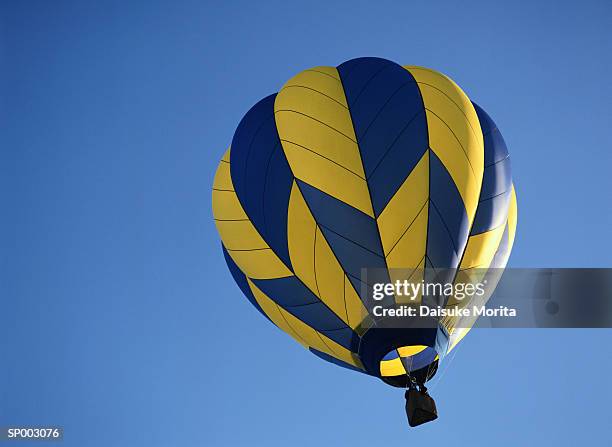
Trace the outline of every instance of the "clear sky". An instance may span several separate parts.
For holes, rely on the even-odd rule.
[[[612,397],[612,332],[608,330],[479,330],[468,335],[433,390],[441,418],[417,429],[409,429],[405,420],[403,392],[372,378],[323,363],[270,324],[242,297],[226,269],[211,214],[211,188],[214,170],[242,115],[259,99],[276,91],[292,74],[315,65],[336,65],[355,56],[380,56],[405,64],[428,66],[448,74],[497,121],[510,150],[519,206],[517,237],[509,265],[523,267],[612,267],[612,133],[612,5],[607,1],[561,1],[456,2],[208,1],[2,2],[0,13],[0,205],[0,424],[64,425],[66,446],[271,446],[414,445],[434,441],[436,445],[612,445],[609,410]]]

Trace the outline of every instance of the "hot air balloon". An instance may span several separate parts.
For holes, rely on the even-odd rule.
[[[345,368],[377,377],[390,385],[409,388],[407,409],[411,426],[437,418],[436,406],[426,392],[425,382],[435,374],[439,363],[466,334],[470,327],[460,327],[452,320],[441,321],[436,327],[418,329],[384,328],[369,324],[362,270],[367,268],[385,272],[392,281],[396,269],[451,269],[460,270],[504,268],[512,248],[516,225],[516,197],[511,177],[510,161],[504,140],[494,121],[447,76],[428,68],[400,65],[381,58],[366,57],[347,61],[336,67],[320,66],[299,72],[276,93],[261,100],[246,113],[218,167],[213,184],[213,212],[227,266],[246,298],[268,319],[318,357]]]

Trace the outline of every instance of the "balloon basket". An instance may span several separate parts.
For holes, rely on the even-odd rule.
[[[406,410],[409,424],[412,428],[434,420],[438,417],[435,401],[426,391],[419,390],[415,389],[408,389],[405,394],[406,400]]]

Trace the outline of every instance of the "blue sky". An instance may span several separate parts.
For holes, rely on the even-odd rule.
[[[3,2],[0,11],[1,99],[0,199],[4,216],[0,224],[0,424],[64,425],[66,446],[251,446],[378,445],[437,441],[457,445],[610,445],[609,416],[612,333],[608,330],[479,330],[468,336],[433,389],[441,419],[417,429],[407,429],[402,392],[376,380],[321,362],[262,318],[241,295],[225,268],[210,209],[213,172],[242,115],[259,99],[275,91],[294,73],[314,65],[335,65],[357,56],[382,56],[404,64],[428,66],[448,74],[497,121],[510,149],[519,204],[517,237],[509,265],[520,267],[612,267],[611,147],[612,8],[607,1],[475,2],[301,2],[43,2]]]

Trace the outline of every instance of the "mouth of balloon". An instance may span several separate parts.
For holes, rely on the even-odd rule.
[[[405,376],[409,373],[426,367],[438,359],[438,355],[434,348],[422,345],[413,345],[400,347],[392,350],[387,353],[380,362],[380,373],[381,377]]]

